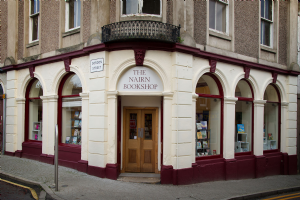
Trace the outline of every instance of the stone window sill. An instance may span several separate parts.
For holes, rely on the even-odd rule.
[[[79,27],[75,29],[73,29],[63,33],[62,36],[62,37],[66,37],[74,34],[80,33],[80,27]]]
[[[209,31],[209,35],[212,36],[220,38],[226,40],[231,41],[232,39],[232,37],[221,33],[210,30]]]
[[[270,47],[262,45],[260,45],[261,50],[276,54],[277,53],[277,49],[274,49]]]
[[[26,45],[26,48],[28,48],[39,45],[39,41],[35,41],[33,42],[32,42]]]

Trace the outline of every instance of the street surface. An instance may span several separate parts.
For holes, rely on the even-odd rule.
[[[6,182],[2,179],[0,179],[0,199],[3,200],[32,200],[36,199],[37,200],[37,198],[33,198],[33,196],[30,190],[26,188],[11,184]],[[36,197],[37,197],[36,193],[35,196]]]
[[[287,193],[274,196],[271,196],[267,198],[261,199],[264,200],[300,200],[300,192],[294,192],[292,193]]]

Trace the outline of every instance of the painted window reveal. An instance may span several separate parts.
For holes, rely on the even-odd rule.
[[[31,84],[29,93],[27,97],[26,98],[27,103],[26,106],[28,106],[28,113],[27,113],[29,121],[28,127],[29,129],[28,139],[31,140],[42,141],[42,117],[43,111],[42,100],[39,96],[43,96],[43,89],[41,84],[39,80],[35,79],[29,84]]]
[[[75,74],[73,74],[67,78],[64,84],[62,91],[62,106],[61,110],[62,112],[62,116],[61,143],[72,144],[77,145],[81,145],[81,138],[82,134],[81,130],[82,124],[82,103],[81,98],[78,94],[82,92],[82,86],[79,77]]]
[[[228,0],[209,0],[209,28],[215,30],[222,32],[228,32],[226,31],[227,29],[226,24]]]
[[[65,20],[66,32],[67,30],[75,28],[80,27],[81,11],[81,0],[67,0],[66,3],[66,22]]]
[[[252,135],[253,105],[253,93],[249,83],[245,80],[240,80],[236,87],[235,92],[235,97],[239,99],[236,103],[235,108],[235,126],[236,130],[235,135],[235,151],[236,153],[243,152],[250,152],[252,148]]]
[[[263,145],[263,149],[266,150],[279,149],[279,140],[280,136],[279,132],[280,128],[280,117],[279,113],[280,103],[279,93],[273,85],[268,85],[265,92],[264,96],[264,100],[268,100],[264,107],[264,118],[263,141],[264,141]]]
[[[272,47],[272,39],[273,21],[273,1],[271,0],[263,0],[265,1],[261,1],[261,44]]]
[[[219,155],[221,154],[220,149],[221,129],[221,97],[218,86],[213,78],[209,75],[203,75],[199,80],[197,84],[196,91],[199,96],[196,102],[196,148],[195,153],[196,151],[196,157]]]
[[[160,15],[161,11],[161,0],[121,0],[122,2],[122,13],[123,15],[136,14],[147,14]]]
[[[30,3],[30,34],[29,38],[30,42],[31,42],[35,41],[39,39],[39,15],[40,5],[39,0],[31,0]]]

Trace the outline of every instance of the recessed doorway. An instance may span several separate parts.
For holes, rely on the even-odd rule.
[[[158,173],[158,148],[157,144],[158,136],[158,108],[146,108],[128,107],[124,107],[123,118],[123,166],[122,172],[141,173]]]

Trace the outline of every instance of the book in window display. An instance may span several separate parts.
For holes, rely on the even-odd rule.
[[[75,136],[73,137],[72,138],[72,144],[77,144],[77,137]]]
[[[208,148],[208,144],[207,141],[203,141],[203,148]]]
[[[202,138],[203,139],[207,139],[207,132],[208,131],[204,130],[199,131],[201,132]]]
[[[75,111],[74,117],[77,118],[79,117],[79,111]]]
[[[70,137],[68,136],[67,135],[65,143],[68,144],[70,143]]]
[[[197,131],[197,139],[202,139],[202,135],[200,130],[198,133]]]
[[[74,127],[79,127],[79,120],[75,120],[74,123]]]
[[[197,144],[197,149],[201,149],[202,147],[201,142],[198,141]]]
[[[237,124],[237,127],[238,133],[245,133],[245,131],[244,124]]]

